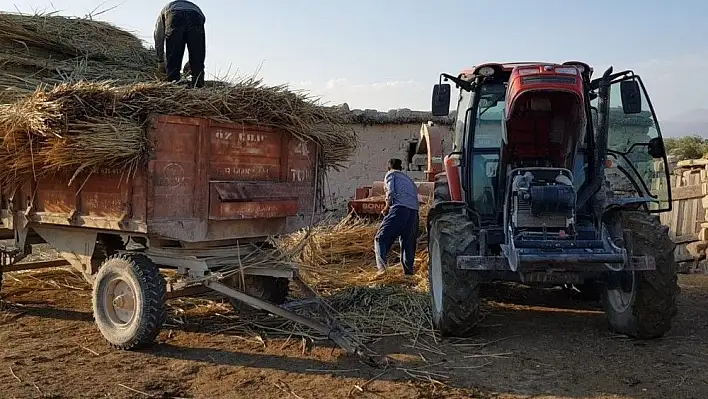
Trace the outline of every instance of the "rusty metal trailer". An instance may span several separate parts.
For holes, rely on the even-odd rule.
[[[280,264],[250,265],[244,260],[250,249],[265,242],[267,237],[291,232],[309,225],[318,199],[318,182],[321,178],[315,145],[275,129],[250,125],[217,123],[206,119],[155,115],[147,136],[153,149],[147,167],[127,177],[118,170],[102,170],[73,179],[30,180],[12,192],[4,190],[1,214],[4,238],[11,238],[11,243],[2,247],[1,272],[56,266],[61,262],[16,263],[30,253],[32,244],[47,243],[56,249],[66,262],[81,272],[93,286],[93,308],[96,324],[107,341],[117,348],[134,349],[150,345],[156,338],[166,317],[166,299],[214,290],[226,295],[235,303],[241,302],[303,324],[326,335],[350,353],[364,354],[365,349],[336,322],[324,303],[315,300],[323,314],[324,322],[303,317],[282,306],[291,280],[314,299],[318,297],[299,277],[297,268]],[[168,284],[161,269],[173,269],[178,278]],[[221,271],[231,269],[228,279]],[[239,274],[232,274],[236,264]]]

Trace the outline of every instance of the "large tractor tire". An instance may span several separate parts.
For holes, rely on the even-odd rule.
[[[440,202],[451,201],[451,197],[448,180],[446,173],[440,173],[435,176],[434,189],[434,205]]]
[[[138,254],[118,254],[105,260],[97,273],[93,290],[93,309],[95,321],[104,338],[114,347],[126,350],[138,349],[151,345],[159,334],[167,315],[166,304],[166,283],[157,266],[146,256]]]
[[[480,306],[480,276],[478,272],[458,269],[457,264],[457,256],[461,254],[474,255],[478,252],[476,238],[473,233],[474,224],[463,215],[455,213],[444,213],[435,216],[430,225],[429,240],[429,277],[433,322],[436,329],[444,336],[466,337],[471,335],[479,320]]]
[[[227,284],[236,289],[250,296],[278,305],[285,303],[289,292],[289,279],[285,278],[278,278],[267,276],[248,275],[244,276],[245,287],[241,288],[240,276],[235,275],[227,279]],[[238,312],[243,313],[249,313],[258,312],[256,309],[236,299],[229,297],[229,301],[234,309]]]
[[[627,211],[619,215],[622,228],[631,231],[631,248],[635,255],[649,255],[655,258],[656,270],[612,273],[610,282],[603,293],[603,305],[610,328],[615,332],[639,339],[652,339],[661,337],[670,330],[673,319],[677,312],[677,298],[679,291],[677,280],[677,267],[674,257],[674,245],[667,233],[656,217],[637,211]]]

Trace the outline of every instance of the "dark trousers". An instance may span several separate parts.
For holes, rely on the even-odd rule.
[[[191,11],[177,11],[167,15],[165,23],[165,42],[166,65],[168,80],[172,82],[179,81],[185,49],[187,48],[189,55],[189,61],[192,72],[192,81],[195,87],[203,87],[204,83],[204,64],[206,52],[204,24],[205,20],[200,14]]]
[[[401,250],[401,258],[404,269],[404,273],[411,275],[414,273],[414,263],[418,233],[419,215],[418,211],[400,206],[394,206],[384,218],[376,235],[374,244],[378,270],[384,270],[387,266],[387,260],[388,254],[396,238],[399,239]]]

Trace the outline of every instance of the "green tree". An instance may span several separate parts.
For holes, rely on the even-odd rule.
[[[708,139],[705,139],[696,134],[697,135],[687,136],[679,138],[665,138],[665,147],[668,154],[676,156],[679,160],[694,159],[699,159],[708,153]]]

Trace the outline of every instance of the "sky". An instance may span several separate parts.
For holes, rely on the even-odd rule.
[[[270,84],[286,83],[295,88],[307,90],[329,105],[347,103],[351,108],[388,110],[395,108],[429,110],[431,90],[441,72],[454,73],[485,62],[512,61],[583,61],[594,67],[597,76],[611,65],[617,70],[631,69],[642,77],[660,119],[676,118],[689,111],[708,108],[708,82],[702,78],[708,71],[708,2],[701,0],[549,0],[543,1],[521,0],[494,1],[456,0],[418,1],[388,0],[329,1],[321,0],[195,0],[207,17],[207,72],[215,77],[256,74]],[[129,30],[151,44],[155,21],[166,0],[0,0],[2,11],[58,11],[63,15],[83,16],[89,14]]]

